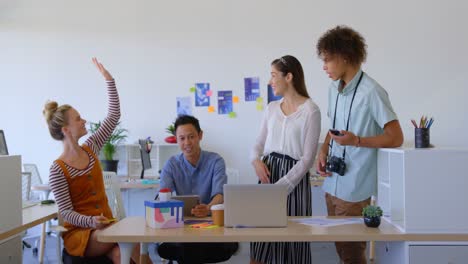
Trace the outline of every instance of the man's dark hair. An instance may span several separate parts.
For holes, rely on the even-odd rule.
[[[336,55],[340,56],[349,63],[353,65],[359,65],[363,63],[366,59],[367,55],[365,39],[358,32],[351,28],[346,26],[338,26],[329,30],[321,36],[317,44],[317,53],[319,57],[320,57],[326,54],[334,56]]]
[[[177,128],[182,125],[191,124],[194,126],[198,133],[202,132],[201,131],[201,130],[198,119],[192,116],[188,115],[181,115],[179,116],[178,116],[174,124],[175,130],[176,132],[177,130]]]

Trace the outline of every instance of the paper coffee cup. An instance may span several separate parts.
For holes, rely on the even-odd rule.
[[[224,204],[219,204],[211,206],[211,210],[212,214],[213,224],[219,226],[224,226]]]

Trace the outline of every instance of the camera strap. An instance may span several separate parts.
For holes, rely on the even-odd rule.
[[[352,107],[355,97],[357,89],[362,79],[364,72],[362,71],[359,79],[356,85],[355,89],[353,93],[352,99],[350,105],[347,123],[346,127],[346,131],[348,131],[349,127],[349,124],[351,115],[351,111]],[[333,124],[333,129],[335,129],[336,120],[337,106],[340,93],[338,91],[336,99],[334,115]],[[344,161],[345,157],[346,151],[346,146],[344,146],[343,154],[342,158]],[[333,146],[333,141],[334,141],[333,139],[330,146],[330,150],[332,150]]]

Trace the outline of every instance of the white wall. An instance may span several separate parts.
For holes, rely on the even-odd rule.
[[[418,118],[423,114],[434,116],[436,120],[431,132],[431,142],[438,146],[468,147],[468,138],[462,135],[468,128],[467,108],[463,103],[468,94],[463,76],[467,74],[468,36],[464,27],[468,22],[466,14],[468,4],[462,1],[311,1],[247,0],[229,1],[212,0],[184,1],[138,0],[134,1],[62,1],[54,0],[32,1],[4,1],[0,2],[0,83],[1,95],[0,128],[5,130],[10,152],[23,155],[23,162],[37,162],[45,181],[50,163],[60,154],[61,144],[50,139],[41,111],[47,98],[70,104],[77,108],[87,120],[96,121],[103,118],[106,112],[106,90],[102,78],[92,65],[90,58],[97,55],[116,78],[121,98],[122,124],[131,131],[129,142],[149,135],[160,142],[166,135],[163,129],[175,119],[175,96],[190,96],[189,89],[196,81],[210,82],[215,95],[217,90],[233,90],[241,99],[241,103],[234,106],[239,118],[234,119],[206,112],[206,108],[194,108],[194,113],[200,120],[205,133],[203,148],[219,152],[224,156],[229,167],[240,168],[242,182],[254,181],[253,171],[248,161],[249,152],[256,137],[262,113],[256,110],[255,103],[243,101],[243,77],[260,76],[262,89],[267,85],[271,60],[286,54],[294,55],[303,63],[309,92],[322,110],[322,133],[326,132],[328,121],[326,117],[328,77],[323,73],[321,61],[316,57],[315,42],[324,31],[338,24],[347,24],[361,32],[366,38],[369,48],[369,57],[363,69],[381,83],[388,92],[401,121],[407,143],[412,145],[413,133],[409,118]],[[264,88],[261,95],[267,97]]]

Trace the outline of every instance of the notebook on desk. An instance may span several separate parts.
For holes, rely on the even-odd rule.
[[[225,227],[287,227],[287,186],[274,184],[224,184]]]

